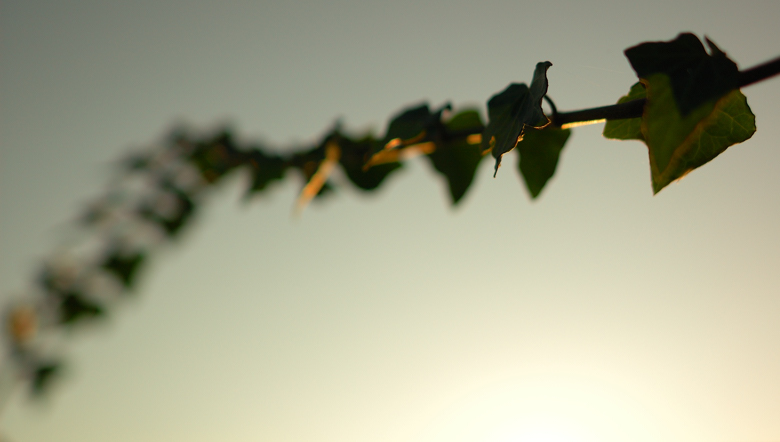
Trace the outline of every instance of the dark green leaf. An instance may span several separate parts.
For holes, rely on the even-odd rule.
[[[76,292],[69,292],[65,293],[57,293],[56,295],[60,301],[59,309],[60,317],[60,322],[64,324],[72,324],[85,319],[93,319],[104,315],[104,310],[102,306],[94,301],[87,298],[81,294]]]
[[[142,171],[148,168],[151,163],[151,156],[147,153],[134,153],[125,158],[121,162],[120,166],[129,172],[135,172]]]
[[[319,146],[308,151],[297,154],[292,161],[292,167],[300,172],[303,178],[303,187],[310,183],[313,178],[326,158],[326,146],[331,136],[327,136]],[[334,188],[329,181],[325,181],[313,197],[319,198],[333,192]]]
[[[440,124],[442,113],[446,110],[451,109],[451,105],[447,103],[435,112],[431,112],[426,102],[418,106],[405,109],[393,118],[390,123],[383,141],[372,148],[371,157],[383,149],[401,147],[421,141],[427,137],[429,139],[436,136],[430,132],[436,132]]]
[[[736,64],[710,40],[705,38],[711,54],[707,53],[698,37],[690,33],[682,33],[674,40],[667,42],[648,42],[626,49],[625,54],[640,79],[645,79],[654,74],[662,73],[668,76],[680,113],[685,116],[706,102],[718,98],[739,87],[738,80],[739,71]]]
[[[540,129],[527,129],[522,140],[517,147],[520,155],[518,167],[528,190],[532,198],[536,198],[540,193],[550,178],[554,175],[561,152],[571,133],[571,129],[563,129],[551,126]]]
[[[61,373],[62,369],[61,364],[49,362],[50,363],[42,363],[34,368],[32,372],[30,387],[32,396],[39,397],[47,391],[52,381]]]
[[[229,172],[244,162],[243,153],[238,151],[232,136],[229,131],[223,131],[210,140],[196,144],[194,149],[190,155],[189,160],[197,167],[205,181],[209,183],[214,183],[218,181]]]
[[[156,212],[152,207],[148,206],[141,207],[139,211],[139,216],[152,222],[159,225],[169,237],[173,238],[179,234],[181,230],[192,217],[195,213],[196,205],[191,196],[186,192],[167,181],[163,181],[160,185],[161,189],[169,193],[174,197],[175,211],[172,215],[170,214],[163,215]]]
[[[467,110],[459,113],[453,117],[445,124],[446,132],[449,136],[441,141],[433,152],[427,155],[436,170],[446,178],[448,183],[452,204],[457,204],[465,194],[472,182],[477,168],[483,156],[479,143],[469,143],[468,134],[478,134],[484,127],[478,112],[473,110]]]
[[[606,138],[624,140],[644,140],[641,130],[641,118],[629,118],[631,119],[608,120],[604,126],[603,135]],[[646,98],[646,90],[644,86],[641,82],[637,82],[631,88],[628,94],[622,97],[618,100],[618,104],[630,101]]]
[[[499,168],[502,155],[513,149],[521,137],[526,126],[540,128],[550,123],[545,115],[540,104],[547,91],[548,83],[546,76],[546,72],[552,64],[548,62],[541,62],[537,64],[530,88],[524,84],[511,84],[502,92],[493,96],[488,102],[488,108],[489,122],[482,136],[482,150],[487,151],[490,147],[491,139],[495,136],[495,143],[492,148],[492,152],[495,159],[495,172]]]
[[[647,88],[647,102],[642,122],[642,132],[649,150],[653,189],[655,194],[673,181],[713,159],[731,145],[747,140],[755,131],[755,117],[751,111],[743,94],[738,90],[734,90],[718,100],[709,100],[683,117],[676,105],[669,78],[664,74],[652,74],[645,80]]]
[[[375,165],[367,169],[364,166],[370,153],[376,150],[381,149],[379,141],[370,136],[355,140],[342,135],[338,140],[338,144],[341,149],[341,155],[339,162],[350,181],[360,189],[368,191],[374,190],[379,187],[390,174],[402,167],[401,163],[395,162],[380,164]]]
[[[267,154],[259,149],[251,150],[246,156],[250,167],[252,182],[246,194],[247,197],[251,195],[265,190],[268,185],[273,182],[284,178],[287,166],[285,162],[279,155]]]
[[[113,274],[127,289],[131,288],[135,280],[138,271],[146,256],[142,253],[124,254],[116,252],[109,255],[102,266],[105,270]]]
[[[383,142],[386,143],[393,139],[409,140],[416,137],[427,128],[432,115],[427,104],[427,103],[415,107],[406,109],[392,119],[389,125]]]

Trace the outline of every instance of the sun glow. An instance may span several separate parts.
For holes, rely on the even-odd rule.
[[[590,380],[531,378],[498,383],[481,389],[465,396],[439,418],[424,439],[439,442],[603,442],[630,440],[654,440],[653,423],[641,407],[624,394],[601,383]]]

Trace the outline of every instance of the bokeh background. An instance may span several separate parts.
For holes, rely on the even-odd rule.
[[[780,199],[780,147],[780,79],[744,89],[759,126],[756,135],[652,198],[645,145],[602,139],[600,125],[575,128],[555,176],[537,202],[530,202],[510,159],[494,180],[489,160],[483,163],[472,189],[458,208],[449,207],[445,185],[424,160],[412,161],[376,194],[362,194],[337,175],[338,192],[295,218],[290,214],[301,183],[289,179],[248,204],[240,200],[248,177],[238,176],[221,185],[183,239],[154,257],[136,293],[100,325],[70,335],[65,349],[69,370],[45,402],[36,405],[19,389],[1,411],[0,431],[12,441],[410,441],[780,441]],[[636,79],[621,51],[645,40],[672,40],[681,30],[709,36],[743,68],[780,55],[780,2],[484,1],[169,1],[11,0],[0,4],[0,298],[23,296],[41,261],[63,245],[77,213],[106,186],[116,161],[129,149],[156,143],[176,123],[207,129],[229,122],[244,140],[261,140],[283,149],[316,141],[340,117],[350,130],[382,132],[391,114],[422,100],[483,108],[488,98],[511,82],[529,82],[536,61],[551,60],[549,93],[562,111],[614,103]]]

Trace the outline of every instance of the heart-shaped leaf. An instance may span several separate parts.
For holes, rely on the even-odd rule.
[[[662,73],[668,75],[680,113],[685,116],[707,101],[720,98],[730,91],[739,87],[738,80],[739,71],[736,64],[710,40],[705,38],[712,54],[707,53],[698,37],[690,33],[682,33],[674,40],[667,42],[648,42],[626,49],[625,54],[639,78],[647,78],[653,74]]]
[[[132,287],[139,270],[145,259],[145,254],[139,252],[131,254],[125,254],[117,251],[110,254],[104,262],[102,266],[105,270],[112,274],[128,289]]]
[[[524,84],[512,83],[503,91],[491,97],[487,104],[488,110],[489,122],[482,135],[482,148],[484,152],[490,149],[491,142],[495,137],[495,142],[492,148],[492,153],[496,161],[494,177],[500,165],[502,156],[515,147],[522,136],[526,126],[540,128],[546,126],[549,122],[542,109],[541,104],[543,98],[547,91],[548,85],[546,73],[552,63],[546,61],[537,64],[530,88]]]
[[[391,173],[401,168],[402,164],[397,161],[374,165],[368,168],[364,167],[366,163],[367,156],[372,152],[381,149],[381,142],[370,135],[359,139],[353,139],[339,134],[338,143],[342,151],[342,154],[339,161],[346,175],[353,184],[362,190],[369,191],[378,188]]]
[[[649,150],[653,190],[655,194],[673,181],[713,159],[730,146],[750,138],[755,131],[755,118],[738,88],[738,67],[714,43],[706,38],[711,54],[707,53],[699,39],[694,34],[682,33],[673,41],[644,43],[626,50],[625,54],[645,87],[647,97],[638,134],[635,119],[605,127],[605,135],[621,139],[644,139]],[[639,96],[641,91],[635,85],[629,95]]]
[[[54,362],[41,362],[32,369],[30,387],[31,388],[30,392],[33,397],[41,397],[49,389],[52,382],[62,372],[62,367],[60,363]]]
[[[603,135],[606,138],[624,140],[644,140],[641,130],[641,118],[630,118],[628,119],[608,120],[604,126]],[[617,103],[620,104],[630,101],[646,98],[646,91],[645,87],[641,82],[637,82],[631,88],[628,94],[620,98]]]
[[[571,133],[571,129],[563,129],[551,126],[540,129],[530,128],[525,131],[522,141],[517,144],[519,159],[518,167],[531,197],[535,199],[555,172],[560,154]]]
[[[247,198],[266,189],[268,185],[275,181],[282,180],[288,167],[283,158],[278,155],[270,154],[258,149],[254,149],[246,154],[246,160],[250,168],[251,178],[252,181],[245,195]]]
[[[641,130],[649,150],[653,190],[656,193],[673,181],[711,160],[732,145],[746,140],[752,136],[755,131],[755,117],[748,106],[745,96],[738,90],[733,90],[718,100],[711,99],[684,116],[679,111],[669,78],[664,74],[654,74],[643,80],[647,88],[647,102],[642,119]]]
[[[435,138],[435,134],[430,133],[436,131],[439,127],[443,111],[451,110],[451,105],[447,102],[439,109],[432,113],[427,102],[417,106],[405,109],[393,118],[389,124],[383,142],[375,147],[371,154],[371,158],[368,164],[380,164],[387,161],[377,161],[375,156],[384,151],[401,148],[421,142],[425,139]]]
[[[483,157],[479,144],[479,138],[478,134],[484,127],[478,112],[473,110],[461,111],[445,123],[446,133],[452,135],[443,139],[437,146],[435,150],[427,155],[435,169],[447,179],[452,205],[457,204],[465,194],[472,182],[477,168]],[[477,134],[477,140],[459,134]]]

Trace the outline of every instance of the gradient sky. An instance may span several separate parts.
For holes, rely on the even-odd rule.
[[[377,193],[365,195],[345,184],[334,197],[309,208],[299,220],[290,215],[300,184],[290,180],[246,205],[240,200],[246,176],[223,183],[183,240],[154,257],[138,291],[102,325],[70,335],[63,350],[70,364],[67,375],[45,404],[31,404],[19,390],[0,416],[0,431],[14,441],[362,441],[393,442],[780,441],[780,198],[780,123],[780,79],[744,89],[757,120],[757,134],[653,197],[645,145],[602,139],[600,125],[574,129],[556,174],[538,201],[531,203],[512,166],[503,168],[495,180],[486,161],[461,207],[450,209],[444,184],[423,161],[412,161]],[[0,298],[22,296],[42,259],[66,244],[68,227],[84,205],[105,188],[113,162],[129,149],[154,143],[179,121],[205,129],[229,122],[244,140],[260,139],[281,148],[316,141],[340,116],[348,129],[383,131],[390,115],[419,100],[483,108],[488,98],[511,82],[529,82],[536,62],[551,60],[549,93],[562,111],[613,103],[636,81],[622,50],[646,40],[670,40],[684,30],[708,36],[744,68],[780,55],[780,2],[714,2],[330,1],[40,1],[4,1],[0,7]]]

